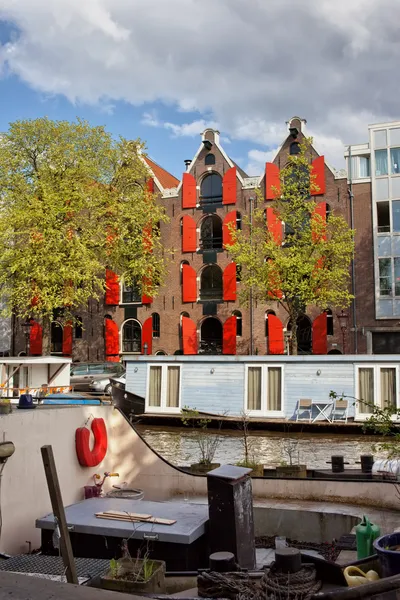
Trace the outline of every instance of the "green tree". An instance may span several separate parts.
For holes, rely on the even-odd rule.
[[[244,230],[236,230],[232,227],[232,245],[227,247],[233,258],[241,268],[241,286],[239,297],[243,304],[248,304],[251,296],[262,303],[278,302],[287,312],[291,323],[291,354],[297,354],[297,319],[305,311],[307,306],[313,305],[325,310],[328,306],[347,307],[353,298],[349,292],[349,269],[354,247],[354,234],[341,215],[330,214],[328,219],[318,213],[317,204],[309,192],[318,191],[310,163],[312,140],[306,139],[300,146],[300,153],[289,157],[286,165],[280,172],[280,191],[275,188],[275,200],[268,204],[274,211],[268,211],[268,226],[271,218],[284,223],[285,230],[284,237],[277,231],[266,230],[265,204],[260,192],[257,193],[257,203],[252,220],[246,217]]]
[[[42,321],[44,353],[50,352],[49,332],[54,309],[61,310],[65,320],[73,320],[78,308],[84,306],[90,298],[99,298],[105,291],[105,268],[109,268],[122,277],[127,285],[137,284],[142,293],[155,296],[164,270],[163,251],[160,240],[159,222],[166,219],[163,209],[156,202],[146,183],[150,175],[141,157],[143,145],[140,141],[130,142],[122,138],[116,141],[101,127],[92,127],[86,121],[58,122],[42,119],[14,122],[2,137],[0,147],[0,301],[4,307],[3,314],[13,314],[22,319],[33,317]]]

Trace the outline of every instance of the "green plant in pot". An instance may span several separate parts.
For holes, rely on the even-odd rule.
[[[139,550],[137,557],[132,557],[129,552],[127,540],[123,540],[122,548],[123,552],[122,558],[118,559],[112,559],[110,562],[110,567],[107,573],[101,577],[101,588],[131,594],[143,593],[148,594],[165,593],[166,589],[165,584],[165,561],[150,560],[148,546],[141,559]]]
[[[198,462],[191,465],[191,472],[198,474],[204,474],[220,466],[220,463],[213,462],[217,450],[223,438],[219,434],[223,421],[219,421],[217,434],[212,433],[207,429],[212,420],[201,415],[196,409],[185,406],[182,410],[181,415],[181,420],[184,426],[191,427],[193,431],[193,438],[198,447],[200,458]]]
[[[10,400],[11,399],[6,399],[4,398],[0,400],[0,414],[8,414],[12,412],[12,406]]]
[[[262,477],[264,473],[264,466],[255,457],[255,439],[250,436],[250,423],[248,414],[246,412],[242,412],[239,424],[239,428],[241,435],[241,440],[243,451],[243,459],[235,464],[235,465],[252,469],[250,476],[253,477]]]

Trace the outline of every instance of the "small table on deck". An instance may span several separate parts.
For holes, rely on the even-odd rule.
[[[318,413],[312,421],[312,423],[318,421],[327,421],[332,423],[331,415],[334,403],[331,401],[312,401],[312,407],[314,406],[318,409]],[[329,414],[326,412],[331,409]],[[318,417],[322,416],[322,418]]]

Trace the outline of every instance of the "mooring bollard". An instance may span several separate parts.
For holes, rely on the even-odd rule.
[[[207,477],[209,512],[209,532],[210,548],[212,553],[229,552],[235,556],[237,564],[242,568],[253,569],[255,565],[255,549],[252,486],[249,474],[252,469],[228,465],[224,465],[208,473]]]
[[[374,461],[374,456],[372,455],[362,455],[360,456],[361,462],[361,471],[364,473],[372,473],[372,469]]]
[[[332,466],[332,472],[335,473],[340,473],[344,472],[344,466],[345,464],[349,464],[348,462],[344,462],[344,456],[340,456],[336,455],[338,456],[331,456],[331,461],[327,461],[327,464],[331,464]]]

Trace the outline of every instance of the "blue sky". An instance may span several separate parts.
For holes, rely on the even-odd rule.
[[[2,0],[0,7],[0,131],[4,131],[12,120],[41,117],[73,120],[77,115],[95,124],[104,124],[113,135],[146,140],[150,157],[180,178],[184,159],[192,158],[200,142],[199,133],[208,125],[219,127],[226,152],[251,175],[260,174],[286,135],[285,121],[295,115],[307,119],[307,133],[313,136],[316,148],[337,169],[344,167],[343,154],[345,144],[367,142],[369,123],[399,119],[397,80],[390,74],[397,71],[398,33],[392,16],[398,9],[398,0],[385,0],[385,10],[380,10],[376,0],[335,0],[335,11],[330,0],[167,0],[16,0]]]

